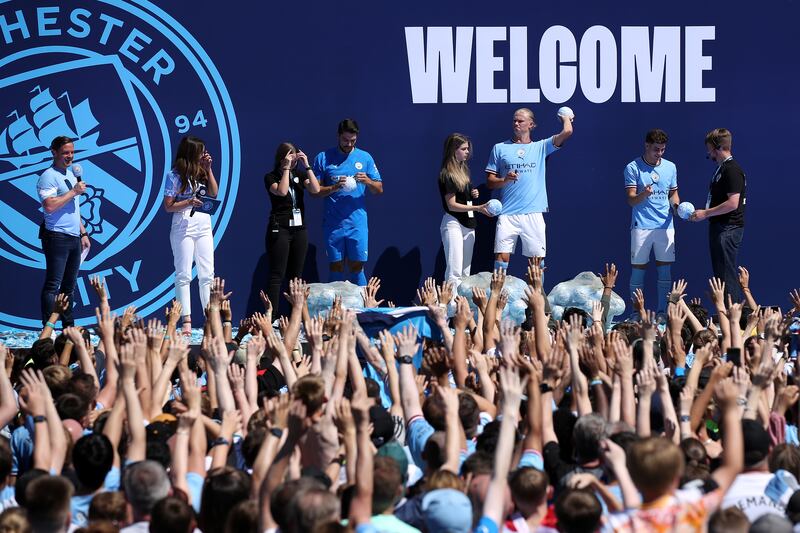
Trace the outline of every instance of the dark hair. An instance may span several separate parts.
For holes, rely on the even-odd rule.
[[[645,138],[645,142],[649,144],[666,144],[668,140],[668,136],[663,130],[659,129],[653,129],[648,131]]]
[[[267,429],[263,426],[257,426],[248,430],[247,435],[242,442],[241,451],[246,465],[251,468],[254,464],[261,447],[267,435]]]
[[[228,514],[233,507],[240,502],[248,499],[251,487],[251,480],[245,472],[228,467],[223,467],[209,472],[204,484],[198,522],[199,528],[203,531],[221,531],[225,524]]]
[[[538,505],[547,499],[547,491],[549,484],[549,476],[544,472],[532,467],[523,467],[512,472],[508,479],[508,485],[511,492],[512,499],[517,506],[524,505]]]
[[[103,485],[106,476],[112,467],[114,454],[113,446],[107,436],[101,434],[93,433],[82,437],[75,442],[72,452],[72,462],[78,479],[85,489],[93,492]]]
[[[168,445],[165,441],[147,437],[146,443],[146,450],[145,455],[147,460],[151,460],[160,464],[166,469],[170,466],[171,460],[171,453]]]
[[[373,488],[372,509],[373,515],[377,515],[381,514],[395,504],[401,495],[399,489],[403,486],[402,475],[396,461],[389,457],[380,456],[374,458],[373,477]]]
[[[358,135],[359,131],[358,123],[354,120],[348,118],[341,121],[338,125],[337,129],[337,133],[340,135],[345,132]]]
[[[14,486],[15,494],[15,499],[20,507],[28,508],[26,493],[28,485],[40,477],[45,476],[49,476],[49,472],[45,470],[37,468],[33,468],[25,472],[25,473],[18,477]]]
[[[56,400],[55,405],[59,416],[62,420],[67,419],[73,419],[80,422],[87,413],[88,411],[88,405],[83,397],[73,393],[64,393]]]
[[[56,356],[53,340],[49,338],[44,338],[36,341],[31,345],[29,357],[33,360],[35,368],[39,369],[43,369],[53,364],[53,360]]]
[[[224,533],[257,533],[258,529],[259,508],[258,503],[254,500],[246,500],[237,504],[229,513],[225,525]]]
[[[190,505],[185,502],[181,499],[173,496],[169,496],[158,501],[153,507],[151,514],[149,529],[150,533],[187,533],[191,532],[194,519],[194,513]]]
[[[297,152],[297,149],[295,145],[289,142],[281,142],[276,149],[273,169],[273,173],[280,175],[280,171],[283,160],[289,152]]]
[[[586,326],[587,328],[588,316],[587,312],[582,309],[575,307],[569,307],[563,312],[562,317],[562,322],[569,323],[570,317],[574,315],[580,316],[582,325],[585,329]]]
[[[287,533],[303,533],[314,530],[318,526],[333,520],[338,520],[341,515],[339,500],[334,494],[325,489],[317,487],[299,490],[289,503]],[[285,531],[282,526],[281,531]]]
[[[708,325],[709,313],[702,305],[690,303],[687,306],[692,313],[698,320],[705,329]]]
[[[368,398],[380,399],[380,387],[377,382],[373,379],[365,376],[365,381],[367,394]]]
[[[28,518],[33,531],[57,531],[64,527],[69,517],[71,497],[75,494],[71,484],[66,478],[59,476],[44,476],[38,478],[28,485],[26,492],[28,507]]]
[[[800,477],[800,450],[795,446],[784,443],[780,443],[771,450],[768,460],[769,468],[770,472],[775,472],[780,469],[785,470],[793,474],[796,478]]]
[[[288,530],[291,517],[289,506],[295,495],[302,490],[310,488],[319,488],[324,490],[322,483],[315,479],[307,477],[300,478],[284,482],[272,493],[270,501],[270,510],[273,518],[283,532]]]
[[[206,182],[206,172],[199,162],[205,151],[205,143],[199,138],[192,136],[185,136],[180,141],[172,168],[180,177],[181,185],[180,192],[184,192],[188,186],[190,178],[202,182]]]
[[[75,141],[71,137],[65,136],[56,136],[51,142],[50,146],[50,150],[58,152],[60,148],[67,144],[73,143]]]
[[[439,395],[431,395],[426,398],[422,406],[423,415],[426,421],[437,431],[445,431],[445,406]]]
[[[708,533],[746,533],[750,528],[750,523],[748,517],[740,508],[735,506],[723,509],[718,509],[709,516],[707,529]]]
[[[99,392],[93,376],[81,371],[79,372],[74,372],[71,377],[68,388],[68,392],[76,394],[84,400],[88,407],[93,407]]]
[[[472,438],[477,430],[480,420],[480,409],[476,401],[470,393],[459,394],[459,417],[467,439]]]
[[[555,503],[555,513],[558,519],[559,531],[567,533],[580,533],[597,530],[602,514],[602,507],[594,493],[584,489],[569,489],[561,493]]]
[[[461,475],[465,477],[471,473],[473,476],[481,474],[491,474],[493,471],[493,466],[494,462],[493,455],[484,451],[477,451],[468,456],[461,466]]]

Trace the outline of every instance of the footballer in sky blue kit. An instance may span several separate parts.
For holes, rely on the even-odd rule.
[[[530,137],[536,125],[532,111],[524,107],[515,112],[513,118],[514,135],[512,139],[494,145],[486,166],[488,189],[500,189],[501,213],[498,217],[495,238],[495,268],[507,269],[509,260],[515,249],[517,238],[522,239],[522,254],[528,257],[546,257],[546,240],[543,213],[548,211],[545,158],[561,147],[572,134],[574,114],[558,115],[563,125],[561,132],[551,137],[533,142]]]
[[[675,237],[673,223],[673,212],[681,202],[678,195],[677,172],[675,164],[663,158],[668,137],[662,130],[655,129],[646,133],[644,154],[627,165],[624,171],[624,182],[627,200],[632,207],[631,230],[631,268],[630,294],[633,299],[637,290],[643,290],[645,274],[652,250],[656,260],[658,276],[657,286],[658,294],[658,312],[665,313],[668,294],[672,285],[671,265],[675,260]]]
[[[330,281],[341,281],[348,280],[355,284],[363,286],[368,283],[363,268],[368,256],[368,223],[365,203],[366,191],[380,195],[383,191],[381,176],[371,154],[355,147],[359,130],[356,121],[347,118],[338,125],[338,146],[319,153],[314,160],[313,169],[321,184],[319,196],[326,197],[323,224],[327,254],[330,265]]]

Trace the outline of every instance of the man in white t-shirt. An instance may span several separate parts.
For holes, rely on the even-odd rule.
[[[769,471],[768,462],[771,441],[768,433],[761,424],[753,420],[742,420],[745,455],[745,470],[737,476],[729,489],[724,496],[721,508],[727,508],[735,506],[745,512],[751,524],[764,514],[770,513],[785,516],[785,507],[790,497],[800,486],[792,473],[780,469],[774,473]]]

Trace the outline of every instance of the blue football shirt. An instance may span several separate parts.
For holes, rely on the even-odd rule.
[[[637,194],[650,184],[652,187],[653,193],[643,201],[632,208],[631,229],[669,229],[673,227],[673,217],[669,201],[669,193],[678,189],[677,180],[677,172],[675,164],[662,158],[660,164],[654,167],[645,162],[643,158],[639,157],[627,165],[624,172],[625,188],[636,188]]]
[[[346,176],[353,176],[360,172],[365,172],[373,181],[382,181],[379,171],[371,155],[367,152],[355,147],[350,153],[346,154],[342,152],[336,147],[317,154],[313,164],[313,171],[322,185],[330,186],[338,182],[339,177]],[[358,182],[355,189],[351,191],[340,189],[334,192],[325,198],[325,208],[323,222],[324,227],[330,229],[342,226],[356,226],[365,225],[367,221],[367,216],[365,208],[366,185]]]
[[[560,148],[554,146],[553,137],[525,144],[515,143],[511,140],[496,144],[492,149],[485,171],[496,174],[500,177],[505,177],[510,171],[517,171],[517,182],[510,182],[500,189],[500,200],[503,206],[501,214],[506,215],[535,213],[548,211],[548,204],[546,186],[545,158]]]
[[[75,236],[80,236],[80,218],[79,196],[75,196],[72,201],[66,203],[59,209],[51,213],[43,210],[46,229]],[[63,172],[51,166],[40,175],[37,184],[37,190],[40,201],[44,202],[45,199],[66,194],[78,182],[69,167]]]

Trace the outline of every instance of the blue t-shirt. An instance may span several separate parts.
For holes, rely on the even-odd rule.
[[[65,203],[62,207],[51,213],[43,209],[45,226],[47,230],[68,234],[74,236],[80,236],[80,218],[79,196],[75,196],[72,201]],[[78,183],[70,168],[63,171],[51,166],[40,175],[37,184],[37,191],[41,202],[48,198],[59,196],[67,193]]]
[[[338,182],[339,177],[352,176],[360,172],[366,173],[371,180],[378,181],[383,181],[371,155],[362,149],[354,148],[348,155],[342,152],[336,147],[317,154],[313,164],[313,171],[322,185],[331,186]],[[325,208],[323,222],[325,228],[332,229],[338,227],[356,227],[366,224],[367,220],[365,205],[366,185],[357,182],[355,189],[351,191],[340,189],[334,192],[325,198]]]
[[[72,524],[77,527],[84,527],[88,526],[88,514],[90,505],[93,498],[96,493],[81,495],[76,495],[71,498],[71,516]],[[111,492],[118,491],[120,487],[120,471],[119,467],[112,467],[106,475],[103,486],[99,492]]]
[[[669,200],[669,193],[678,189],[677,180],[677,172],[675,164],[662,158],[660,164],[655,167],[645,162],[643,158],[639,157],[627,165],[624,172],[625,188],[636,188],[637,193],[641,192],[646,186],[651,185],[653,192],[649,197],[632,208],[631,229],[669,229],[673,227],[673,218]]]
[[[500,189],[500,200],[503,206],[501,214],[508,215],[548,212],[548,204],[546,186],[546,177],[545,158],[560,148],[554,146],[553,137],[525,144],[515,143],[511,139],[493,146],[485,171],[504,177],[511,171],[517,172],[517,181],[508,183]]]
[[[179,174],[172,169],[167,175],[165,180],[164,195],[166,197],[173,197],[175,202],[182,201],[194,196],[194,192],[199,183],[196,182],[190,179],[184,191],[181,191],[181,179]]]

